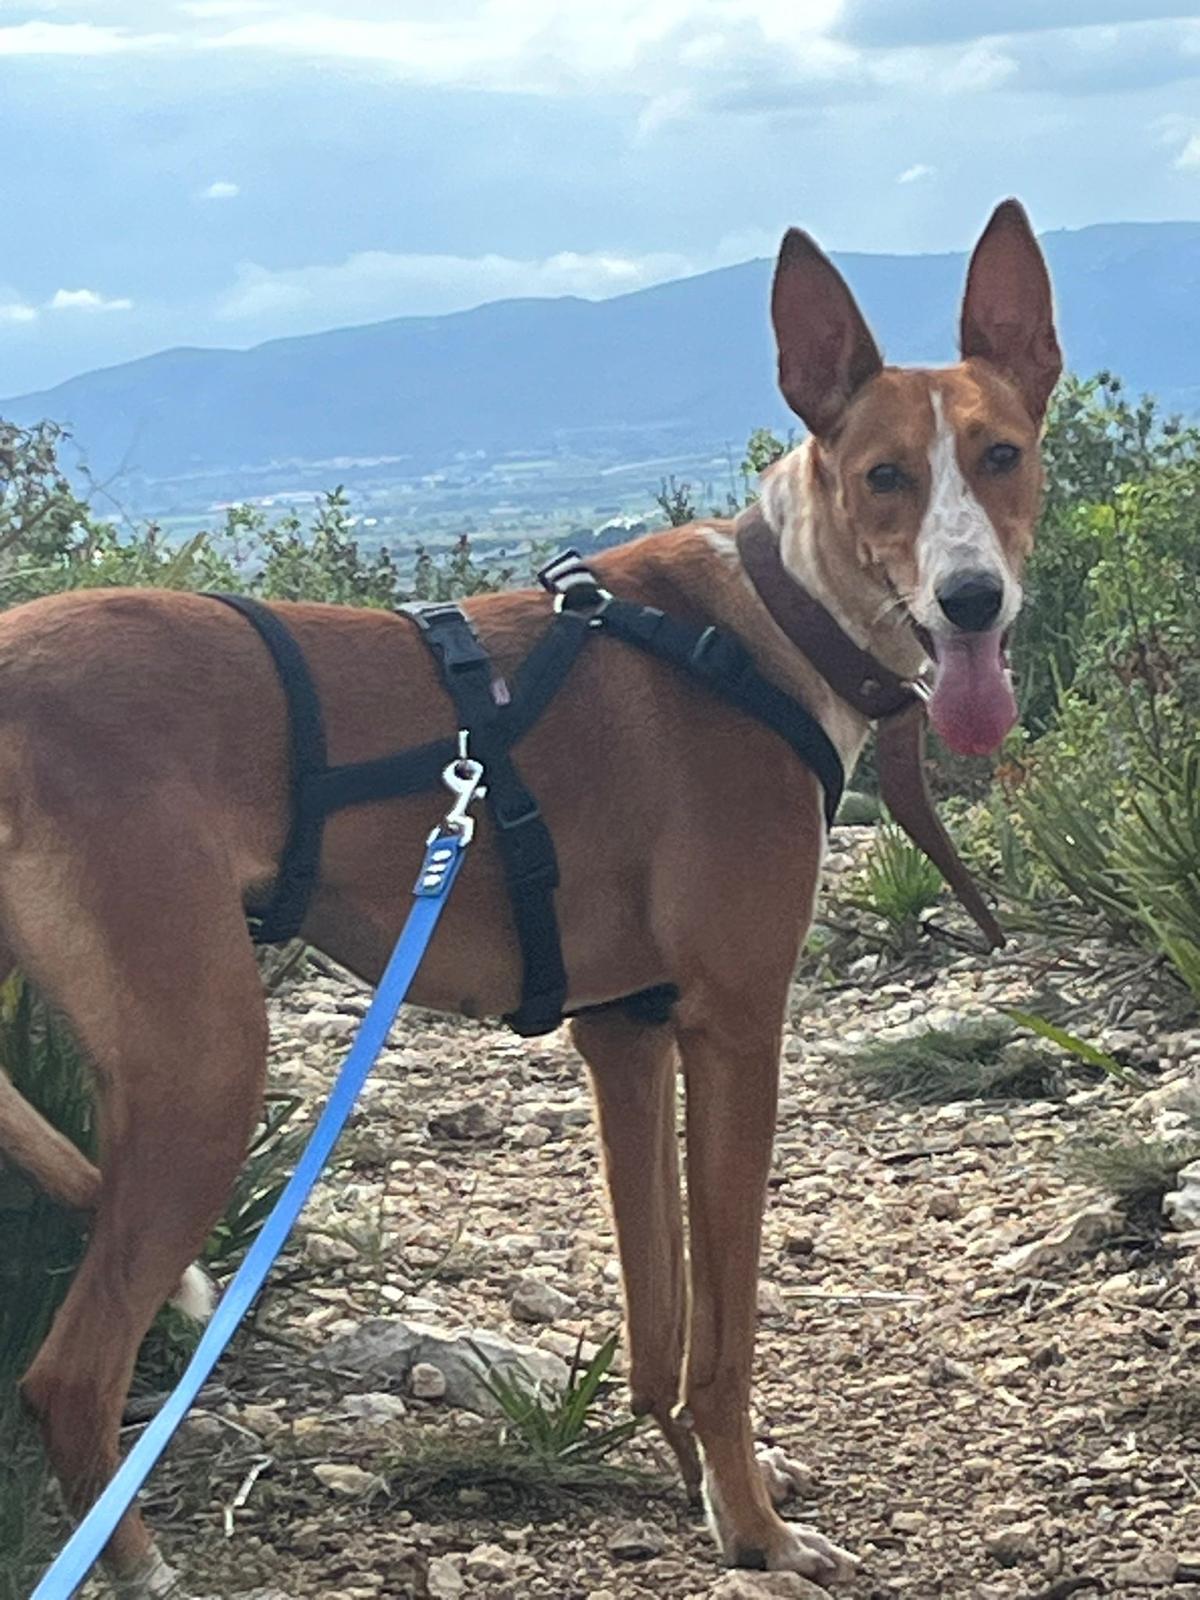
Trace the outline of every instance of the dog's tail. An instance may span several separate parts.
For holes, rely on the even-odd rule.
[[[48,1197],[69,1210],[90,1213],[98,1203],[101,1185],[100,1171],[61,1133],[51,1125],[18,1091],[5,1072],[0,1068],[0,1155],[29,1179]],[[202,1268],[195,1264],[188,1268],[170,1302],[202,1322],[211,1314],[216,1298],[214,1286]]]

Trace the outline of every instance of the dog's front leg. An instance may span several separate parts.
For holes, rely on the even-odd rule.
[[[678,1035],[687,1087],[687,1167],[692,1283],[692,1302],[685,1399],[703,1455],[705,1499],[711,1527],[726,1561],[731,1566],[794,1571],[826,1584],[853,1574],[854,1559],[812,1530],[782,1521],[775,1512],[755,1451],[749,1411],[761,1230],[776,1114],[783,998],[755,995],[752,1006],[727,992],[681,1003]]]
[[[621,1257],[632,1407],[637,1415],[652,1414],[678,1461],[689,1498],[699,1502],[702,1473],[693,1435],[675,1419],[680,1400],[686,1329],[687,1301],[675,1113],[677,1064],[672,1026],[639,1024],[615,1010],[576,1019],[572,1028],[575,1042],[589,1064],[610,1203]]]

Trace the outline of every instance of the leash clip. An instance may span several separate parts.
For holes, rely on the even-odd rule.
[[[440,827],[433,831],[426,843],[430,843],[443,831],[456,834],[464,846],[473,837],[475,822],[467,810],[485,791],[482,783],[484,772],[482,764],[467,754],[467,737],[465,731],[459,731],[459,756],[444,769],[441,780],[455,797]]]

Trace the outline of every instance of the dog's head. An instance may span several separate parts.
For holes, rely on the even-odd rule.
[[[972,255],[961,314],[959,365],[938,370],[885,367],[872,335],[840,274],[807,235],[793,229],[783,242],[774,281],[772,305],[782,393],[813,435],[813,476],[824,505],[823,535],[842,540],[866,579],[904,606],[931,645],[937,667],[930,719],[948,745],[964,754],[994,750],[1017,719],[1004,650],[1007,634],[1022,602],[1020,575],[1032,544],[1042,485],[1039,439],[1046,406],[1061,369],[1048,273],[1024,211],[1011,199],[997,207]]]

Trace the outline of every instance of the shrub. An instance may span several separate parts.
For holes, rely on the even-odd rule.
[[[843,795],[838,808],[836,820],[838,824],[853,826],[862,826],[874,824],[880,820],[882,810],[881,803],[876,795],[848,789]]]
[[[1193,527],[1200,458],[1200,431],[1162,414],[1153,398],[1128,399],[1118,378],[1104,371],[1088,381],[1068,375],[1060,382],[1050,407],[1043,443],[1046,478],[1045,507],[1026,583],[1027,601],[1015,630],[1014,645],[1024,725],[1035,735],[1054,725],[1062,694],[1074,684],[1095,600],[1110,586],[1108,576],[1097,577],[1096,566],[1105,556],[1105,530],[1112,526],[1122,495],[1135,485],[1157,502],[1160,519],[1154,546],[1179,552],[1190,543],[1188,528]]]
[[[921,913],[935,905],[941,897],[943,881],[940,871],[904,834],[894,823],[886,822],[880,829],[856,889],[847,896],[850,902],[881,917],[895,929],[909,929],[915,925]]]
[[[1144,793],[1133,797],[1130,812],[1121,825],[1116,850],[1119,871],[1145,925],[1196,998],[1200,1000],[1200,751],[1188,749],[1175,765],[1144,775]]]

